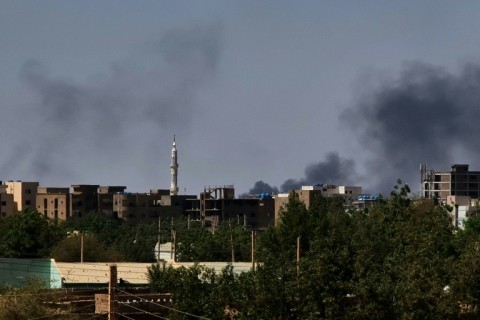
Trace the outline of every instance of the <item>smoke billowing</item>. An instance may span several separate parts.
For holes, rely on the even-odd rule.
[[[329,184],[347,184],[351,181],[354,181],[355,173],[355,165],[354,160],[342,158],[336,153],[328,153],[324,161],[308,165],[305,169],[305,177],[300,179],[287,179],[281,186],[281,191],[286,192],[298,189],[302,186],[306,185]]]
[[[341,120],[354,128],[354,133],[359,134],[359,142],[371,153],[370,161],[366,164],[367,178],[375,184],[375,188],[383,192],[390,190],[395,180],[400,178],[416,187],[419,183],[419,163],[426,163],[437,170],[448,170],[451,163],[457,162],[474,164],[479,158],[477,137],[480,133],[480,128],[477,123],[480,112],[480,66],[472,64],[467,65],[457,73],[449,73],[444,69],[420,63],[412,63],[405,66],[399,77],[382,83],[372,91],[364,91],[359,98],[357,105],[346,111]]]
[[[325,160],[317,163],[309,164],[305,169],[305,177],[298,179],[288,179],[281,184],[280,191],[285,192],[298,189],[302,186],[308,185],[329,184],[347,184],[355,181],[356,174],[355,169],[355,162],[351,159],[342,158],[336,153],[333,152],[326,155]],[[249,190],[249,194],[254,194],[266,192],[274,194],[279,192],[278,188],[260,180],[255,183],[253,188]]]
[[[256,194],[265,193],[276,194],[279,192],[278,188],[270,185],[261,180],[255,182],[254,187],[249,190],[248,194]]]
[[[424,163],[437,170],[449,170],[452,163],[468,163],[474,166],[480,158],[480,127],[477,122],[480,117],[480,66],[473,64],[466,65],[456,73],[449,72],[442,68],[422,63],[411,63],[405,65],[399,76],[388,80],[382,79],[375,85],[361,88],[355,104],[344,111],[340,118],[342,126],[351,130],[360,148],[368,152],[368,160],[363,165],[364,176],[360,181],[354,169],[354,161],[340,158],[337,154],[327,154],[326,160],[306,167],[304,179],[287,179],[281,186],[282,191],[297,189],[302,185],[311,185],[319,183],[330,183],[362,185],[372,192],[389,193],[398,178],[412,185],[414,190],[418,190],[419,180],[419,164]]]
[[[189,126],[197,111],[196,100],[198,92],[215,77],[222,50],[222,25],[213,24],[168,30],[153,44],[145,45],[145,49],[136,56],[112,64],[91,77],[91,81],[79,82],[69,78],[62,78],[52,75],[48,67],[38,60],[27,61],[20,72],[20,79],[24,86],[24,92],[29,101],[18,109],[31,128],[25,128],[32,132],[29,139],[15,140],[15,136],[10,137],[14,143],[3,153],[10,155],[0,161],[0,173],[3,177],[24,175],[36,179],[55,175],[74,180],[81,172],[80,161],[88,161],[86,154],[97,154],[91,165],[100,166],[102,157],[108,162],[120,157],[124,159],[131,157],[131,162],[140,160],[138,154],[143,158],[158,158],[158,138],[163,134],[171,136],[176,128],[181,127],[184,134],[188,134]],[[72,170],[78,168],[78,172]]]

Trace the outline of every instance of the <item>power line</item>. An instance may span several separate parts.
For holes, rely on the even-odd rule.
[[[128,295],[133,296],[137,298],[146,302],[154,304],[167,309],[173,311],[187,315],[201,319],[207,320],[211,320],[211,319],[204,317],[196,315],[166,306],[158,303],[152,302],[154,301],[149,301],[138,296],[119,289],[117,288],[116,290],[120,292]]]
[[[119,312],[115,313],[118,315],[122,315],[121,316],[131,320],[135,320],[135,319],[128,316],[122,313],[117,313]]]
[[[160,319],[169,320],[168,318],[162,317],[155,314],[139,308],[133,306],[127,303],[119,301],[117,301],[118,303],[129,307],[135,309],[144,313],[144,314],[148,314]]]

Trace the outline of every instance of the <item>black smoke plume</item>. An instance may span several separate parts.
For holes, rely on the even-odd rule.
[[[360,88],[356,103],[341,115],[340,120],[343,127],[350,128],[359,147],[367,151],[369,157],[364,166],[363,179],[355,173],[353,160],[342,159],[337,154],[330,154],[324,162],[308,166],[305,170],[305,177],[300,179],[289,179],[280,186],[282,191],[297,189],[302,185],[310,185],[323,183],[363,185],[369,192],[388,194],[398,179],[411,185],[412,191],[419,191],[419,164],[426,163],[430,168],[440,171],[448,171],[453,163],[470,163],[473,170],[478,170],[480,165],[476,165],[480,159],[480,127],[477,122],[480,117],[480,66],[472,63],[464,66],[456,73],[449,72],[443,68],[416,62],[405,64],[398,77],[390,79],[381,78],[378,83]],[[369,84],[369,77],[358,82]]]
[[[327,154],[324,161],[322,161],[308,165],[305,169],[305,177],[298,179],[288,179],[281,184],[280,191],[283,192],[288,192],[292,190],[298,190],[302,186],[307,186],[323,184],[336,184],[343,185],[351,183],[355,181],[356,174],[355,169],[355,162],[351,159],[341,158],[337,153],[333,152]],[[264,192],[273,193],[273,194],[278,193],[279,189],[261,180],[254,183],[254,187],[248,192],[251,194],[255,194]]]
[[[270,185],[261,180],[260,180],[256,182],[255,181],[254,187],[250,189],[248,193],[252,195],[257,194],[265,193],[276,194],[279,192],[278,188]]]
[[[480,114],[480,66],[473,64],[466,65],[458,73],[451,73],[441,68],[421,63],[411,63],[406,65],[398,78],[384,81],[373,89],[363,90],[358,99],[358,103],[347,111],[341,118],[347,126],[352,127],[359,138],[358,142],[370,151],[371,157],[366,166],[367,178],[375,183],[375,189],[384,192],[389,191],[398,177],[415,187],[419,185],[419,163],[425,163],[439,171],[447,171],[452,163],[474,163],[479,160],[479,140],[480,128],[478,121]]]
[[[216,23],[208,25],[198,25],[188,28],[178,28],[167,31],[156,40],[144,46],[144,50],[137,50],[136,56],[112,64],[91,77],[90,81],[79,82],[69,78],[55,77],[42,62],[34,60],[26,62],[20,72],[20,79],[29,102],[19,107],[17,112],[30,127],[21,129],[33,131],[28,140],[15,140],[15,136],[11,136],[10,150],[3,148],[4,157],[0,162],[0,177],[25,176],[36,179],[46,178],[63,174],[62,180],[75,178],[82,172],[75,172],[79,162],[92,161],[95,166],[102,165],[101,158],[107,163],[120,159],[133,162],[135,154],[141,154],[143,159],[153,159],[158,157],[158,148],[152,147],[158,144],[158,138],[163,134],[172,135],[174,128],[182,128],[183,134],[188,134],[188,128],[196,112],[196,97],[200,89],[215,77],[222,50],[222,25]],[[96,154],[90,159],[88,154]]]
[[[300,179],[287,179],[281,186],[282,192],[287,192],[291,190],[298,190],[301,186],[310,185],[335,184],[341,184],[343,185],[348,184],[354,180],[355,174],[355,162],[351,159],[342,158],[336,153],[333,152],[326,155],[326,159],[317,163],[308,165],[305,169],[305,177]]]

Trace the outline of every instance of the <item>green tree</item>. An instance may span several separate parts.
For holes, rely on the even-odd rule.
[[[124,261],[124,256],[116,250],[107,247],[97,240],[96,236],[91,234],[85,234],[83,237],[83,255],[84,253],[83,262],[107,262]],[[52,257],[57,261],[66,262],[81,262],[81,240],[82,236],[78,235],[72,235],[72,236],[65,238],[52,248],[51,253]]]
[[[48,257],[50,248],[64,237],[65,231],[62,224],[48,219],[34,210],[27,210],[22,213],[10,216],[0,220],[0,257],[33,258]]]

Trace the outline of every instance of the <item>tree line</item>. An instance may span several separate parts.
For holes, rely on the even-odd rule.
[[[309,209],[292,193],[288,202],[281,212],[280,223],[265,232],[259,239],[256,254],[261,262],[256,269],[246,273],[236,274],[230,265],[217,275],[213,270],[199,266],[175,269],[161,264],[153,264],[149,270],[149,277],[152,287],[159,291],[172,293],[175,308],[195,315],[214,319],[480,319],[480,218],[472,215],[463,229],[454,229],[447,207],[430,200],[410,200],[408,186],[398,183],[388,200],[382,198],[376,206],[363,210],[345,210],[341,198],[321,198]],[[172,310],[170,319],[194,319]],[[297,264],[298,237],[300,241],[300,259]]]
[[[189,268],[173,268],[163,264],[152,264],[148,272],[152,290],[172,293],[173,307],[169,319],[194,319],[193,315],[215,319],[480,319],[480,216],[474,215],[467,220],[463,229],[454,229],[448,207],[426,199],[410,199],[408,186],[398,183],[388,199],[382,199],[372,208],[346,210],[340,197],[319,198],[309,209],[292,193],[287,204],[281,209],[279,223],[259,235],[255,250],[257,266],[253,271],[237,274],[230,265],[219,273],[199,265]],[[52,221],[34,211],[0,220],[0,257],[50,257],[65,251],[71,255],[64,258],[79,261],[79,238],[70,232],[78,229],[92,241],[92,248],[85,244],[85,252],[100,252],[84,261],[94,261],[101,255],[103,262],[108,255],[117,261],[154,261],[153,248],[158,236],[158,224],[127,225],[95,215],[76,226]],[[178,220],[174,225],[178,239],[177,258],[181,261],[232,261],[232,249],[235,261],[250,261],[250,230],[234,224],[225,224],[213,234],[201,226]],[[164,225],[160,237],[169,239],[172,225]],[[68,242],[73,248],[66,250]]]
[[[176,242],[175,251],[176,260],[184,262],[207,261],[249,261],[251,254],[250,230],[232,221],[223,223],[212,233],[198,221],[189,221],[185,218],[165,221],[159,231],[158,223],[128,224],[93,213],[81,221],[69,221],[65,222],[50,220],[34,210],[27,210],[20,214],[0,219],[0,258],[53,258],[57,261],[68,262],[79,262],[81,258],[81,242],[83,237],[83,262],[152,262],[156,260],[154,249],[159,237],[162,243],[172,241],[172,230],[174,230]]]

